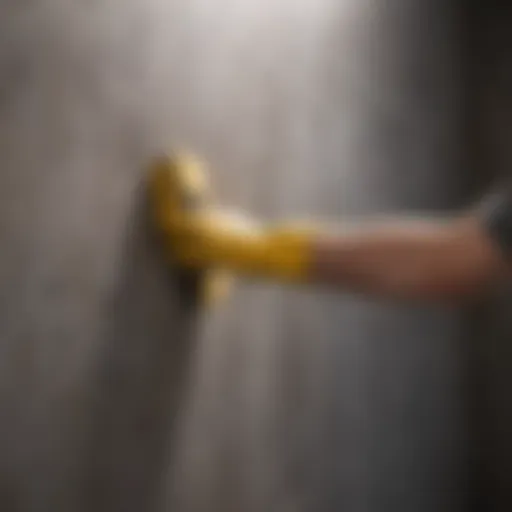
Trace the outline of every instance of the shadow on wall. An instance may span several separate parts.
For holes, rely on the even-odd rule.
[[[106,332],[98,358],[99,372],[94,397],[92,437],[86,448],[86,457],[89,462],[86,468],[87,485],[85,491],[86,510],[118,512],[156,510],[163,478],[169,462],[169,441],[174,431],[176,417],[182,405],[186,372],[190,357],[194,350],[193,333],[197,318],[195,284],[192,279],[185,283],[180,272],[170,266],[163,253],[161,244],[149,221],[146,192],[142,186],[138,190],[136,203],[128,229],[116,288],[108,315]]]

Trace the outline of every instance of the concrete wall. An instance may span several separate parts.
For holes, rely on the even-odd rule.
[[[0,509],[5,510],[79,510],[93,486],[94,502],[87,510],[150,510],[166,458],[165,448],[171,426],[169,412],[175,413],[179,377],[192,347],[185,332],[188,321],[163,264],[145,239],[150,234],[141,226],[140,183],[144,162],[164,138],[168,139],[171,120],[162,107],[167,98],[160,92],[160,66],[155,63],[154,49],[172,47],[157,3],[113,2],[74,5],[66,2],[2,3],[0,35],[1,112],[0,119],[1,190],[0,194],[1,240],[1,413]],[[165,14],[172,21],[172,12],[166,7]]]
[[[180,2],[120,0],[74,5],[50,0],[1,5],[0,41],[0,172],[1,408],[0,507],[4,510],[44,510],[147,511],[170,507],[182,511],[464,511],[468,478],[468,432],[465,387],[465,312],[375,303],[358,298],[251,283],[241,283],[228,305],[203,315],[183,303],[145,224],[140,184],[145,159],[166,142],[189,145],[210,160],[221,199],[267,218],[306,213],[326,218],[401,210],[443,210],[462,205],[472,189],[471,176],[462,169],[463,76],[458,13],[446,2],[394,1],[191,0]]]

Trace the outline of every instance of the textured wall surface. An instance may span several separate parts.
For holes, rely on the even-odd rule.
[[[464,312],[380,304],[358,298],[251,283],[240,284],[228,305],[199,317],[179,300],[172,274],[166,270],[144,224],[140,185],[145,158],[167,142],[192,147],[209,160],[221,199],[269,219],[302,213],[336,219],[340,216],[411,209],[432,211],[462,205],[471,184],[461,168],[460,62],[456,17],[446,2],[347,0],[228,0],[68,2],[0,2],[0,416],[0,509],[16,511],[149,511],[161,508],[199,512],[261,511],[434,512],[463,510],[466,491],[466,418],[464,388]]]

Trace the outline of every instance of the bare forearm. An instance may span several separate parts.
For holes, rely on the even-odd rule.
[[[360,223],[335,235],[320,236],[314,244],[313,257],[312,279],[356,292],[401,299],[454,300],[469,298],[484,291],[501,269],[500,256],[485,235],[476,219],[467,218],[448,220],[394,220]]]

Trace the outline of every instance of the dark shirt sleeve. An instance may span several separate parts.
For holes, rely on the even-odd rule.
[[[507,260],[512,261],[512,189],[507,183],[489,193],[480,205],[479,210],[480,217],[489,235],[500,249]]]

